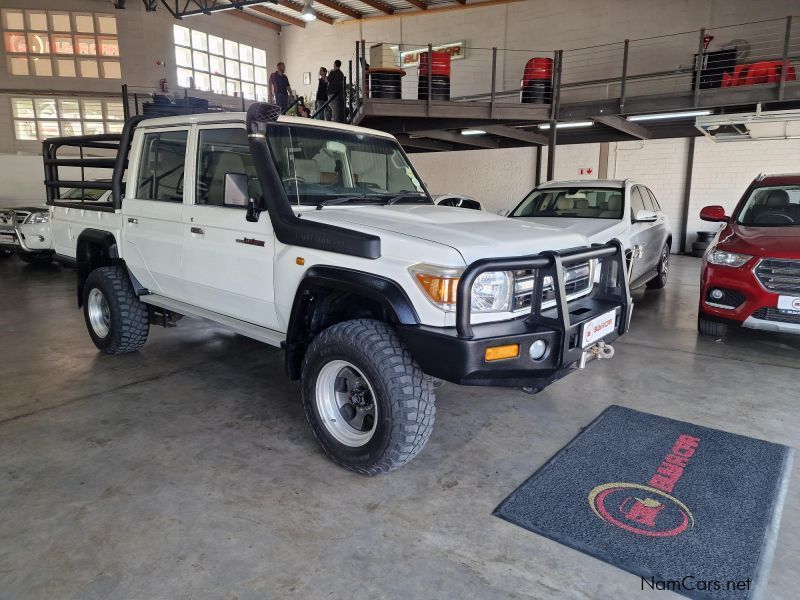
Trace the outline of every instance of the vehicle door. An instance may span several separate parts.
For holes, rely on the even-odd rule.
[[[245,174],[248,178],[250,195],[254,197],[261,193],[244,125],[214,124],[196,127],[192,164],[192,195],[183,212],[183,277],[193,305],[272,329],[278,328],[273,286],[274,236],[268,216],[265,212],[257,222],[247,222],[246,207],[226,204],[226,174]]]
[[[649,197],[643,190],[641,186],[634,185],[629,192],[629,217],[631,221],[631,242],[634,253],[634,259],[630,277],[632,284],[654,269],[652,256],[655,251],[652,247],[654,243],[652,236],[652,222],[638,221],[636,216],[640,211],[649,210],[648,205],[650,205]],[[647,202],[644,201],[647,196]]]
[[[189,127],[174,127],[159,129],[145,129],[137,134],[138,138],[134,143],[134,159],[136,164],[131,166],[135,175],[128,180],[123,206],[123,254],[127,266],[142,285],[152,292],[172,298],[183,299],[185,295],[181,274],[182,216],[184,197],[184,181],[189,131]]]
[[[644,190],[648,193],[651,203],[652,209],[657,215],[657,220],[652,225],[651,230],[653,233],[654,261],[656,265],[660,259],[661,252],[668,239],[670,231],[667,217],[661,208],[653,192],[648,188],[642,186]]]

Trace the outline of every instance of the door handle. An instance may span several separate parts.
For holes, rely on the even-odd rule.
[[[204,235],[204,231],[202,228],[198,227],[191,227],[190,230],[192,234]]]
[[[128,223],[133,224],[138,224],[138,219],[129,217],[127,220]]]

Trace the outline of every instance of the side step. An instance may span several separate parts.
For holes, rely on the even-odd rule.
[[[285,334],[257,325],[210,311],[182,302],[154,294],[147,294],[139,297],[142,302],[183,315],[212,321],[236,333],[280,348],[286,338]]]

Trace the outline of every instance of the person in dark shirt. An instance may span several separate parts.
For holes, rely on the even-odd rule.
[[[315,112],[318,112],[323,105],[328,101],[328,82],[327,78],[328,70],[324,67],[320,67],[319,72],[319,78],[315,104]],[[331,111],[330,106],[327,106],[318,116],[317,118],[331,121]]]
[[[329,105],[331,109],[333,121],[343,123],[345,122],[345,77],[341,70],[341,60],[334,60],[334,67],[328,74],[328,80],[327,91],[328,99],[331,101]]]
[[[289,96],[292,92],[288,78],[285,74],[285,65],[282,61],[277,64],[277,70],[270,75],[269,82],[269,92],[275,103],[279,105],[282,111],[285,112],[289,105]]]

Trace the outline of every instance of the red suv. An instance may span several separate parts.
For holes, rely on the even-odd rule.
[[[800,334],[800,175],[773,175],[759,177],[751,184],[731,216],[726,216],[723,206],[709,206],[702,209],[700,216],[702,220],[725,223],[708,248],[703,259],[698,326],[700,334],[725,336],[729,324],[758,329]]]

